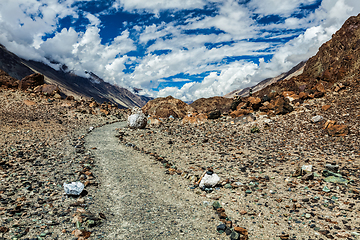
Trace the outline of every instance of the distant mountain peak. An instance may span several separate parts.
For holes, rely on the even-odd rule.
[[[77,98],[94,98],[97,102],[101,103],[106,101],[117,105],[122,108],[142,107],[152,98],[135,94],[125,88],[108,83],[91,71],[84,72],[90,76],[87,78],[76,75],[73,71],[68,71],[68,67],[64,64],[63,65],[57,62],[54,64],[61,65],[60,70],[56,70],[49,66],[41,62],[29,61],[21,58],[9,51],[2,45],[0,43],[0,68],[14,78],[19,80],[33,73],[39,73],[45,76],[45,82],[51,84],[57,85],[65,95],[71,95]]]

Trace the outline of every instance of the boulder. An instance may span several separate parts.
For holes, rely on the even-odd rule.
[[[42,93],[48,95],[52,96],[55,95],[55,94],[60,92],[60,89],[55,85],[49,84],[45,84],[43,85],[42,86]]]
[[[327,128],[327,130],[329,135],[332,136],[344,136],[348,134],[349,133],[349,129],[348,126],[344,125],[334,125]]]
[[[289,113],[293,111],[293,107],[289,104],[289,100],[282,98],[277,98],[274,103],[274,108],[276,116],[277,115],[283,115]]]
[[[44,83],[44,75],[37,73],[33,73],[35,74],[32,74],[23,78],[19,83],[19,89],[24,90],[28,89],[29,88],[33,88],[37,86],[45,84]]]
[[[304,92],[300,92],[298,96],[300,97],[298,98],[304,100],[308,98],[308,94]]]
[[[143,112],[142,113],[141,109],[134,109],[132,114],[128,117],[127,124],[128,122],[128,127],[132,129],[143,129],[146,127],[147,123],[147,118]]]
[[[239,110],[237,110],[230,113],[230,116],[233,118],[235,118],[249,114],[250,112],[249,110],[241,109]]]
[[[257,97],[250,97],[249,96],[248,101],[250,104],[250,105],[254,111],[258,110],[261,105],[261,99]]]
[[[331,109],[331,105],[324,105],[320,108],[324,111],[327,111],[330,107]]]
[[[199,113],[204,113],[208,114],[213,111],[218,110],[222,113],[221,114],[227,113],[230,111],[233,100],[230,98],[219,97],[217,96],[218,97],[204,98],[200,98],[189,105]]]
[[[220,118],[221,114],[220,110],[215,110],[211,112],[207,115],[208,120],[209,119],[216,119]]]
[[[331,120],[327,120],[325,124],[324,125],[324,129],[326,129],[335,125],[336,121]]]
[[[209,174],[207,172],[201,180],[199,186],[200,188],[207,187],[215,187],[220,181],[220,177],[216,174],[215,173]]]
[[[318,83],[315,87],[315,89],[319,92],[325,93],[326,91],[324,85],[322,83]]]
[[[18,80],[14,78],[9,75],[4,71],[0,69],[0,86],[4,86],[8,88],[14,88],[18,87]]]
[[[53,96],[58,93],[60,92],[60,90],[56,85],[48,84],[44,84],[42,85],[37,86],[34,88],[34,92],[37,93],[43,93],[44,95]]]
[[[240,103],[239,103],[236,109],[238,110],[245,109],[249,106],[249,102],[242,102]]]
[[[150,115],[157,118],[168,118],[172,116],[176,118],[182,118],[186,116],[189,112],[194,112],[194,109],[184,102],[178,99],[173,98],[172,96],[169,96],[165,98],[157,98],[150,101],[142,108],[143,112],[147,115]]]
[[[90,103],[89,106],[91,108],[95,108],[99,106],[99,104],[95,101],[94,101]]]

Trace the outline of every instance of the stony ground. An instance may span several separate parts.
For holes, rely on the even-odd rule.
[[[89,134],[89,127],[99,127],[119,120],[118,117],[99,113],[94,116],[87,103],[52,99],[18,91],[0,90],[0,220],[0,239],[129,239],[138,235],[140,239],[230,239],[225,233],[217,233],[216,228],[221,222],[210,205],[215,201],[219,201],[233,226],[247,228],[249,239],[357,239],[360,233],[358,216],[360,208],[359,157],[359,93],[346,91],[334,94],[328,94],[322,99],[310,100],[299,106],[292,114],[270,118],[255,113],[256,121],[249,117],[234,119],[227,117],[197,125],[182,124],[179,120],[164,120],[163,124],[150,126],[143,130],[131,130],[123,126],[117,131],[112,130],[117,125],[108,125]],[[134,157],[140,160],[135,164],[128,161],[116,171],[115,160],[108,162],[100,153],[106,151],[105,146],[97,145],[91,137],[97,131],[107,131],[110,138],[117,137],[119,153],[124,153],[128,160]],[[202,191],[195,183],[209,166],[222,178],[221,184],[208,192]],[[322,174],[326,164],[339,164],[340,174],[349,181],[347,185],[325,182]],[[343,137],[330,137],[322,126],[327,119],[350,126],[350,133]],[[87,186],[80,197],[74,198],[64,195],[63,182],[81,181]],[[304,180],[300,177],[291,177],[298,166],[311,165],[316,177],[312,180]],[[139,180],[142,174],[149,175],[150,171],[155,174],[144,183]],[[311,117],[321,115],[325,120],[315,123],[311,122]],[[321,110],[322,105],[332,105],[327,111]],[[260,131],[253,133],[249,130],[256,125]],[[151,228],[152,223],[159,228]],[[120,186],[113,185],[117,180]]]
[[[72,216],[79,207],[75,204],[79,201],[83,203],[83,207],[91,203],[92,196],[88,195],[78,199],[66,197],[62,186],[64,182],[78,181],[80,177],[83,183],[87,183],[87,189],[95,188],[95,179],[91,176],[81,178],[79,171],[83,169],[81,165],[91,160],[84,155],[83,138],[89,128],[120,120],[114,116],[94,115],[86,113],[83,103],[48,98],[44,96],[40,97],[30,93],[26,93],[15,90],[0,90],[0,217],[0,239],[73,239],[71,233],[75,228]]]
[[[182,187],[202,196],[202,201],[212,201],[217,200],[221,203],[234,226],[246,228],[249,233],[249,239],[357,239],[360,234],[360,219],[358,218],[360,209],[360,178],[359,122],[360,118],[359,105],[359,94],[350,90],[337,93],[328,93],[324,98],[309,100],[297,108],[291,114],[269,118],[258,113],[253,115],[257,118],[234,119],[227,117],[197,125],[183,124],[177,120],[168,119],[159,124],[155,124],[143,130],[119,129],[119,136],[123,143],[153,157],[165,173],[188,180],[188,184]],[[211,168],[222,178],[222,183],[210,193],[200,190],[195,183],[207,168]],[[325,182],[322,174],[326,164],[339,165],[341,175],[350,182],[346,185],[342,184]],[[323,128],[326,120],[334,120],[339,124],[346,124],[350,129],[350,133],[342,137],[330,137]],[[311,165],[315,176],[313,180],[304,180],[300,177],[292,177],[296,169],[304,165]],[[317,115],[323,116],[324,120],[315,124],[310,120]],[[258,126],[260,132],[251,133],[251,127]],[[322,110],[323,105],[331,105],[327,111]],[[216,224],[221,224],[218,218]]]

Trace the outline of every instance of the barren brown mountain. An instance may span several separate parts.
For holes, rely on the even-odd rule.
[[[303,73],[288,80],[278,82],[256,93],[257,96],[269,95],[271,91],[275,91],[279,93],[283,91],[292,91],[296,93],[304,92],[310,94],[318,92],[323,92],[329,90],[338,90],[344,86],[355,83],[359,78],[360,64],[360,13],[359,15],[351,17],[343,24],[342,28],[333,35],[332,39],[322,45],[317,54],[308,60],[304,69]]]

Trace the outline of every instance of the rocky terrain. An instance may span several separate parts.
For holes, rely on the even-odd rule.
[[[294,107],[294,111],[288,114],[269,117],[258,112],[246,117],[235,118],[224,116],[216,120],[206,120],[202,123],[194,124],[171,118],[155,124],[144,130],[133,130],[125,128],[120,130],[120,138],[123,143],[151,156],[161,163],[165,173],[188,179],[187,189],[202,197],[204,201],[219,201],[232,224],[248,229],[250,239],[286,239],[337,239],[341,238],[356,239],[360,232],[358,215],[360,210],[360,194],[359,129],[359,109],[357,103],[360,99],[359,88],[349,88],[339,92],[327,93],[324,98],[307,100],[300,106]],[[203,191],[197,187],[199,178],[209,167],[223,179],[216,188]],[[331,136],[332,132],[324,128],[329,120],[349,127],[347,135]],[[326,171],[326,164],[339,166],[339,179],[335,178],[335,183],[328,182]],[[311,175],[299,174],[299,167],[312,165]],[[340,179],[345,179],[346,184],[336,183]],[[316,122],[314,116],[321,116],[320,121]],[[219,224],[220,218],[213,224]]]
[[[161,165],[165,173],[187,179],[188,183],[187,189],[202,197],[204,201],[213,201],[213,207],[218,217],[214,221],[221,236],[230,235],[230,239],[357,239],[360,235],[360,223],[358,217],[360,209],[360,197],[359,126],[359,105],[360,90],[359,57],[360,15],[348,19],[332,39],[321,47],[317,55],[307,62],[302,74],[276,82],[247,97],[236,97],[229,105],[221,103],[222,110],[217,104],[225,100],[211,98],[197,100],[189,106],[181,104],[171,108],[173,112],[188,112],[181,120],[172,115],[157,116],[157,112],[145,112],[150,115],[149,128],[136,130],[124,128],[119,130],[119,137],[122,143],[150,156]],[[207,174],[213,172],[221,177],[221,182],[214,187],[199,188],[200,179]],[[167,99],[161,99],[162,112],[169,112]],[[149,101],[144,109],[156,109],[159,102]]]
[[[6,87],[5,83],[0,88],[0,150],[0,239],[70,239],[75,236],[71,234],[76,228],[73,222],[75,211],[79,212],[86,206],[91,205],[93,192],[98,182],[90,170],[93,162],[90,156],[85,155],[83,136],[92,128],[120,120],[122,112],[116,107],[106,104],[100,105],[93,101],[77,100],[67,100],[56,98],[56,94],[49,94],[41,92],[34,92],[31,87],[24,91]],[[63,183],[73,182],[80,179],[86,186],[83,196],[75,199],[64,195]],[[92,214],[86,213],[83,224],[94,225],[102,219],[98,211]],[[1,71],[0,82],[10,83],[17,81]],[[84,232],[81,236],[86,237],[89,232]],[[27,80],[34,80],[34,75]]]
[[[95,130],[97,138],[85,144],[85,139],[94,128],[126,119],[130,114],[130,110],[120,110],[115,104],[107,103],[99,104],[93,99],[75,99],[69,95],[65,98],[58,86],[46,83],[44,75],[36,73],[18,80],[0,71],[0,196],[0,239],[106,239],[112,236],[139,236],[149,232],[161,240],[174,235],[179,240],[188,229],[195,232],[188,239],[235,239],[358,239],[360,235],[360,180],[359,103],[360,97],[359,54],[360,16],[349,18],[331,41],[321,47],[318,54],[308,61],[302,74],[270,85],[248,97],[229,99],[217,97],[197,100],[190,105],[171,97],[156,99],[148,102],[142,110],[149,118],[145,129],[133,129],[120,124],[120,128],[112,134],[118,138],[119,150],[128,160],[118,168],[108,166],[101,153],[106,151],[106,143],[95,145],[99,139],[111,141],[112,146],[116,144],[111,135],[111,125],[105,127],[107,133]],[[132,191],[135,184],[151,201],[151,208],[144,212],[146,203],[140,196],[132,206],[131,198],[124,199],[115,216],[108,207],[117,199],[122,200],[122,190]],[[63,184],[80,180],[86,187],[79,197],[71,197],[64,194]],[[214,187],[200,187],[203,177],[216,173],[221,179]],[[184,205],[187,211],[176,215],[180,208],[171,209],[175,201],[185,201],[184,197],[197,207]],[[175,200],[168,205],[158,207],[157,203],[171,195],[170,188],[177,192]],[[155,174],[156,178],[146,178],[149,188],[140,184],[141,176],[134,176],[140,172]],[[160,233],[149,227],[149,219],[157,220],[156,215],[167,223],[158,225]],[[125,220],[138,219],[144,227],[139,232],[135,225],[118,224]],[[124,183],[124,189],[113,183],[103,184],[110,179],[117,181],[133,180]],[[155,186],[161,186],[162,199],[149,194],[157,192]],[[119,173],[126,170],[125,165],[131,168],[121,179]],[[110,196],[105,196],[99,187],[106,187]],[[111,164],[116,164],[116,156],[112,154]],[[102,169],[113,172],[110,178]],[[124,218],[119,214],[127,210],[136,211],[123,213]],[[129,158],[139,159],[135,164]],[[203,206],[212,216],[205,214]],[[204,226],[196,229],[197,223]]]

